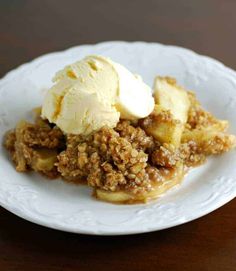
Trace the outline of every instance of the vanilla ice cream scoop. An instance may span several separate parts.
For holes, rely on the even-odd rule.
[[[124,67],[119,64],[114,62],[107,58],[100,56],[88,56],[82,60],[67,66],[56,74],[53,80],[55,83],[48,91],[45,98],[42,109],[42,117],[48,119],[51,123],[55,123],[64,133],[81,134],[86,135],[101,128],[103,126],[115,127],[118,122],[120,117],[126,119],[136,119],[145,117],[151,113],[154,107],[154,101],[151,89],[144,83],[140,77],[135,76]]]

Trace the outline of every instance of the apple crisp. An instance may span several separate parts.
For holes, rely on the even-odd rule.
[[[6,134],[4,144],[14,163],[17,171],[22,172],[34,170],[52,179],[60,177],[67,181],[77,183],[83,182],[94,189],[94,195],[102,200],[113,202],[132,203],[139,201],[143,202],[158,196],[181,181],[189,168],[200,165],[205,162],[207,155],[218,154],[228,151],[236,146],[236,136],[226,133],[228,122],[216,119],[213,115],[203,109],[193,93],[180,89],[180,95],[175,97],[176,104],[183,109],[186,116],[177,117],[178,109],[173,107],[168,108],[171,100],[165,101],[159,92],[153,112],[148,117],[136,121],[120,120],[115,128],[103,127],[97,131],[87,136],[69,134],[65,134],[56,126],[41,118],[39,109],[34,124],[23,121],[19,122],[15,129]],[[179,89],[174,79],[168,77],[162,78],[158,77],[157,85],[166,84],[170,88]],[[180,103],[186,103],[187,99],[189,104],[185,109]]]

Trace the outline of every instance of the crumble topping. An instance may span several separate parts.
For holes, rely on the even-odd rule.
[[[58,157],[58,170],[65,179],[73,180],[75,181],[85,177],[89,185],[95,187],[99,187],[105,190],[114,191],[118,191],[119,189],[132,190],[133,193],[137,193],[142,190],[148,190],[151,188],[150,181],[158,181],[158,169],[154,168],[151,171],[151,166],[147,164],[148,154],[142,150],[150,147],[151,137],[145,136],[145,132],[139,128],[132,127],[126,122],[122,122],[118,124],[117,130],[119,130],[120,134],[114,129],[108,127],[104,127],[97,132],[83,139],[79,136],[68,136],[68,141],[71,142],[68,146],[66,150],[61,153]],[[130,130],[134,131],[134,135],[132,143],[126,139],[130,137]],[[140,139],[144,139],[143,143]],[[68,162],[70,165],[68,168]]]
[[[213,115],[203,109],[192,92],[188,92],[191,105],[188,114],[188,119],[185,125],[178,146],[170,143],[164,143],[154,138],[150,132],[161,123],[165,129],[179,129],[181,123],[174,119],[169,110],[155,111],[147,117],[138,121],[120,120],[115,128],[104,127],[88,136],[74,135],[70,134],[66,135],[56,126],[40,118],[40,110],[37,110],[37,115],[34,124],[23,121],[19,122],[15,129],[7,132],[4,141],[4,145],[8,151],[15,165],[17,171],[22,172],[33,170],[53,179],[60,176],[67,181],[78,183],[84,182],[95,189],[112,192],[123,191],[135,195],[143,194],[152,190],[155,185],[162,184],[176,174],[183,165],[186,169],[204,163],[208,155],[224,153],[236,146],[236,137],[225,132],[229,122],[216,119]]]

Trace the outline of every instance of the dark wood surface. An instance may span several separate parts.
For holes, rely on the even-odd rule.
[[[78,0],[0,0],[0,77],[13,68],[42,54],[53,51],[60,50],[76,45],[87,43],[94,43],[106,40],[141,40],[180,45],[219,59],[227,65],[236,68],[236,60],[235,56],[236,38],[235,32],[236,22],[236,0],[145,0],[88,0],[84,1]],[[158,232],[131,236],[108,237],[85,236],[56,231],[36,225],[21,219],[3,209],[0,209],[0,271],[19,270],[46,270],[50,271],[63,270],[167,270],[225,270],[236,270],[236,201],[234,200],[218,210],[202,218],[178,227]]]

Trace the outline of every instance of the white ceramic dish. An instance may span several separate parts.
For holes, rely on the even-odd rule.
[[[98,201],[91,197],[89,188],[66,183],[60,180],[49,181],[36,174],[20,174],[15,171],[5,151],[1,145],[0,160],[0,204],[5,208],[15,214],[32,222],[52,228],[77,233],[106,235],[133,234],[163,229],[184,223],[200,217],[218,208],[234,198],[236,194],[236,150],[221,156],[209,159],[206,164],[191,171],[180,186],[173,189],[157,200],[147,204],[127,205],[115,205]],[[222,64],[208,57],[201,56],[189,50],[177,47],[151,43],[136,42],[132,43],[122,42],[106,42],[95,45],[78,46],[62,52],[47,54],[8,73],[0,82],[0,141],[5,131],[13,127],[19,119],[28,118],[31,109],[41,104],[45,91],[51,84],[51,79],[55,72],[67,64],[76,61],[89,54],[99,54],[108,56],[128,67],[131,71],[141,74],[146,82],[151,85],[156,74],[175,76],[181,84],[190,89],[195,90],[199,99],[207,109],[215,113],[217,117],[228,119],[231,123],[231,132],[236,133],[236,73]]]

